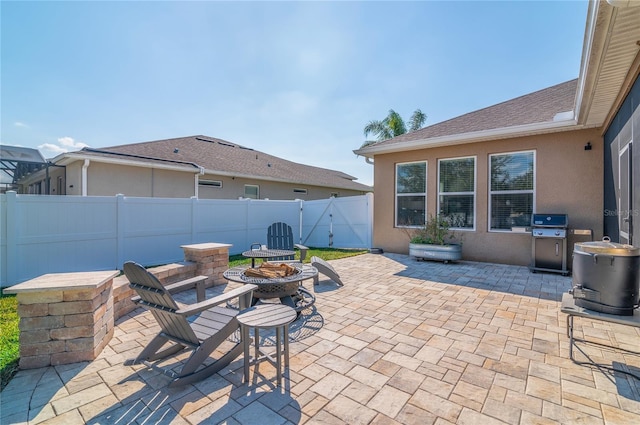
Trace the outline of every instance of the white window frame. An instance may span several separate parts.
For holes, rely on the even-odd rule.
[[[446,158],[438,159],[438,176],[437,211],[440,212],[440,197],[443,196],[466,195],[473,195],[473,225],[471,228],[465,227],[451,227],[452,230],[469,231],[476,231],[477,205],[477,156],[469,156]],[[452,161],[466,159],[470,158],[473,159],[473,163],[474,171],[473,169],[474,181],[473,192],[441,192],[440,167],[442,161]]]
[[[415,161],[396,163],[394,170],[394,223],[396,228],[418,228],[423,226],[417,225],[411,226],[398,223],[398,199],[401,195],[403,197],[414,196],[424,196],[425,201],[424,206],[425,215],[424,220],[426,223],[427,213],[427,208],[428,204],[427,195],[428,187],[427,189],[428,171],[428,163],[427,159],[422,161]],[[398,171],[398,167],[403,165],[414,164],[419,164],[425,164],[425,192],[407,193],[398,194],[397,190],[398,186],[397,183]]]
[[[536,150],[521,150],[523,151],[503,152],[488,154],[488,169],[487,173],[488,177],[487,187],[488,191],[488,196],[487,205],[488,203],[487,228],[487,232],[504,233],[514,233],[521,234],[521,232],[514,232],[513,230],[501,229],[491,229],[492,203],[491,199],[493,194],[517,194],[532,193],[532,215],[536,210],[536,192],[537,170],[537,155]],[[499,191],[492,191],[491,186],[492,171],[491,168],[491,160],[493,156],[521,154],[524,153],[533,153],[533,190],[521,190]]]
[[[218,180],[199,179],[198,182],[199,185],[205,187],[209,187],[213,188],[220,189],[223,187],[223,182],[219,180]]]
[[[244,198],[252,199],[260,199],[260,189],[259,185],[245,184],[244,187]],[[256,190],[256,194],[255,198],[254,198],[252,193],[251,196],[247,196],[247,189],[250,188],[255,188]]]

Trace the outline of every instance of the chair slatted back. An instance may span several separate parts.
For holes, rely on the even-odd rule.
[[[130,287],[136,291],[140,298],[139,304],[149,309],[164,333],[171,338],[185,343],[189,345],[198,345],[199,341],[193,330],[190,326],[186,317],[175,313],[180,308],[172,296],[155,276],[147,271],[143,266],[134,262],[126,262],[124,265],[124,272],[130,283]]]
[[[267,245],[269,249],[294,250],[294,241],[292,228],[287,224],[282,222],[273,223],[268,229],[267,234]],[[272,261],[276,260],[276,261],[280,260],[289,261],[294,260],[294,256],[286,256],[269,259]]]

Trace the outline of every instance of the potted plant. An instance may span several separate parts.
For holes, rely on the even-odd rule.
[[[422,227],[413,231],[410,236],[409,251],[409,255],[421,259],[438,260],[447,263],[450,261],[456,261],[462,259],[462,244],[457,241],[457,235],[450,229],[451,221],[447,218],[439,215],[433,216],[431,214]]]

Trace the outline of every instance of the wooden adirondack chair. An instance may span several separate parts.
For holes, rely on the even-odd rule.
[[[300,244],[295,244],[292,229],[288,224],[281,222],[275,222],[267,229],[267,248],[271,249],[289,250],[293,251],[296,247],[300,252],[300,262],[303,262],[307,255],[308,247]],[[270,261],[293,261],[295,256],[285,256],[287,257],[270,258]]]
[[[188,384],[205,378],[222,369],[242,353],[243,345],[241,340],[212,363],[204,365],[215,349],[240,327],[236,317],[238,310],[226,307],[227,301],[238,298],[240,310],[249,307],[255,285],[248,284],[208,300],[202,300],[192,305],[184,305],[177,303],[171,294],[187,286],[193,287],[193,279],[164,287],[157,278],[142,266],[134,262],[126,262],[124,266],[124,273],[139,296],[133,298],[134,302],[150,310],[161,329],[136,358],[125,361],[127,365],[143,363],[149,367],[158,369],[173,379],[169,386]],[[192,350],[191,354],[178,371],[159,367],[154,362],[176,355],[186,349]]]

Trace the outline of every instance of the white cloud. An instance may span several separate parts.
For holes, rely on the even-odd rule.
[[[87,144],[80,142],[76,142],[73,138],[69,137],[63,137],[58,139],[59,144],[64,147],[69,148],[77,149],[81,149],[88,146]]]
[[[40,150],[44,152],[42,153],[46,153],[45,156],[49,156],[46,154],[54,154],[54,155],[67,152],[68,150],[57,145],[48,143],[44,143],[46,144],[39,145],[38,148]]]
[[[18,121],[14,123],[15,128],[16,127],[27,128],[30,127],[26,124],[22,122]]]
[[[76,142],[73,138],[69,137],[62,137],[57,140],[58,144],[46,143],[38,146],[38,149],[42,151],[42,152],[45,157],[54,156],[59,154],[68,152],[71,150],[78,150],[88,146],[87,144],[80,142]]]

